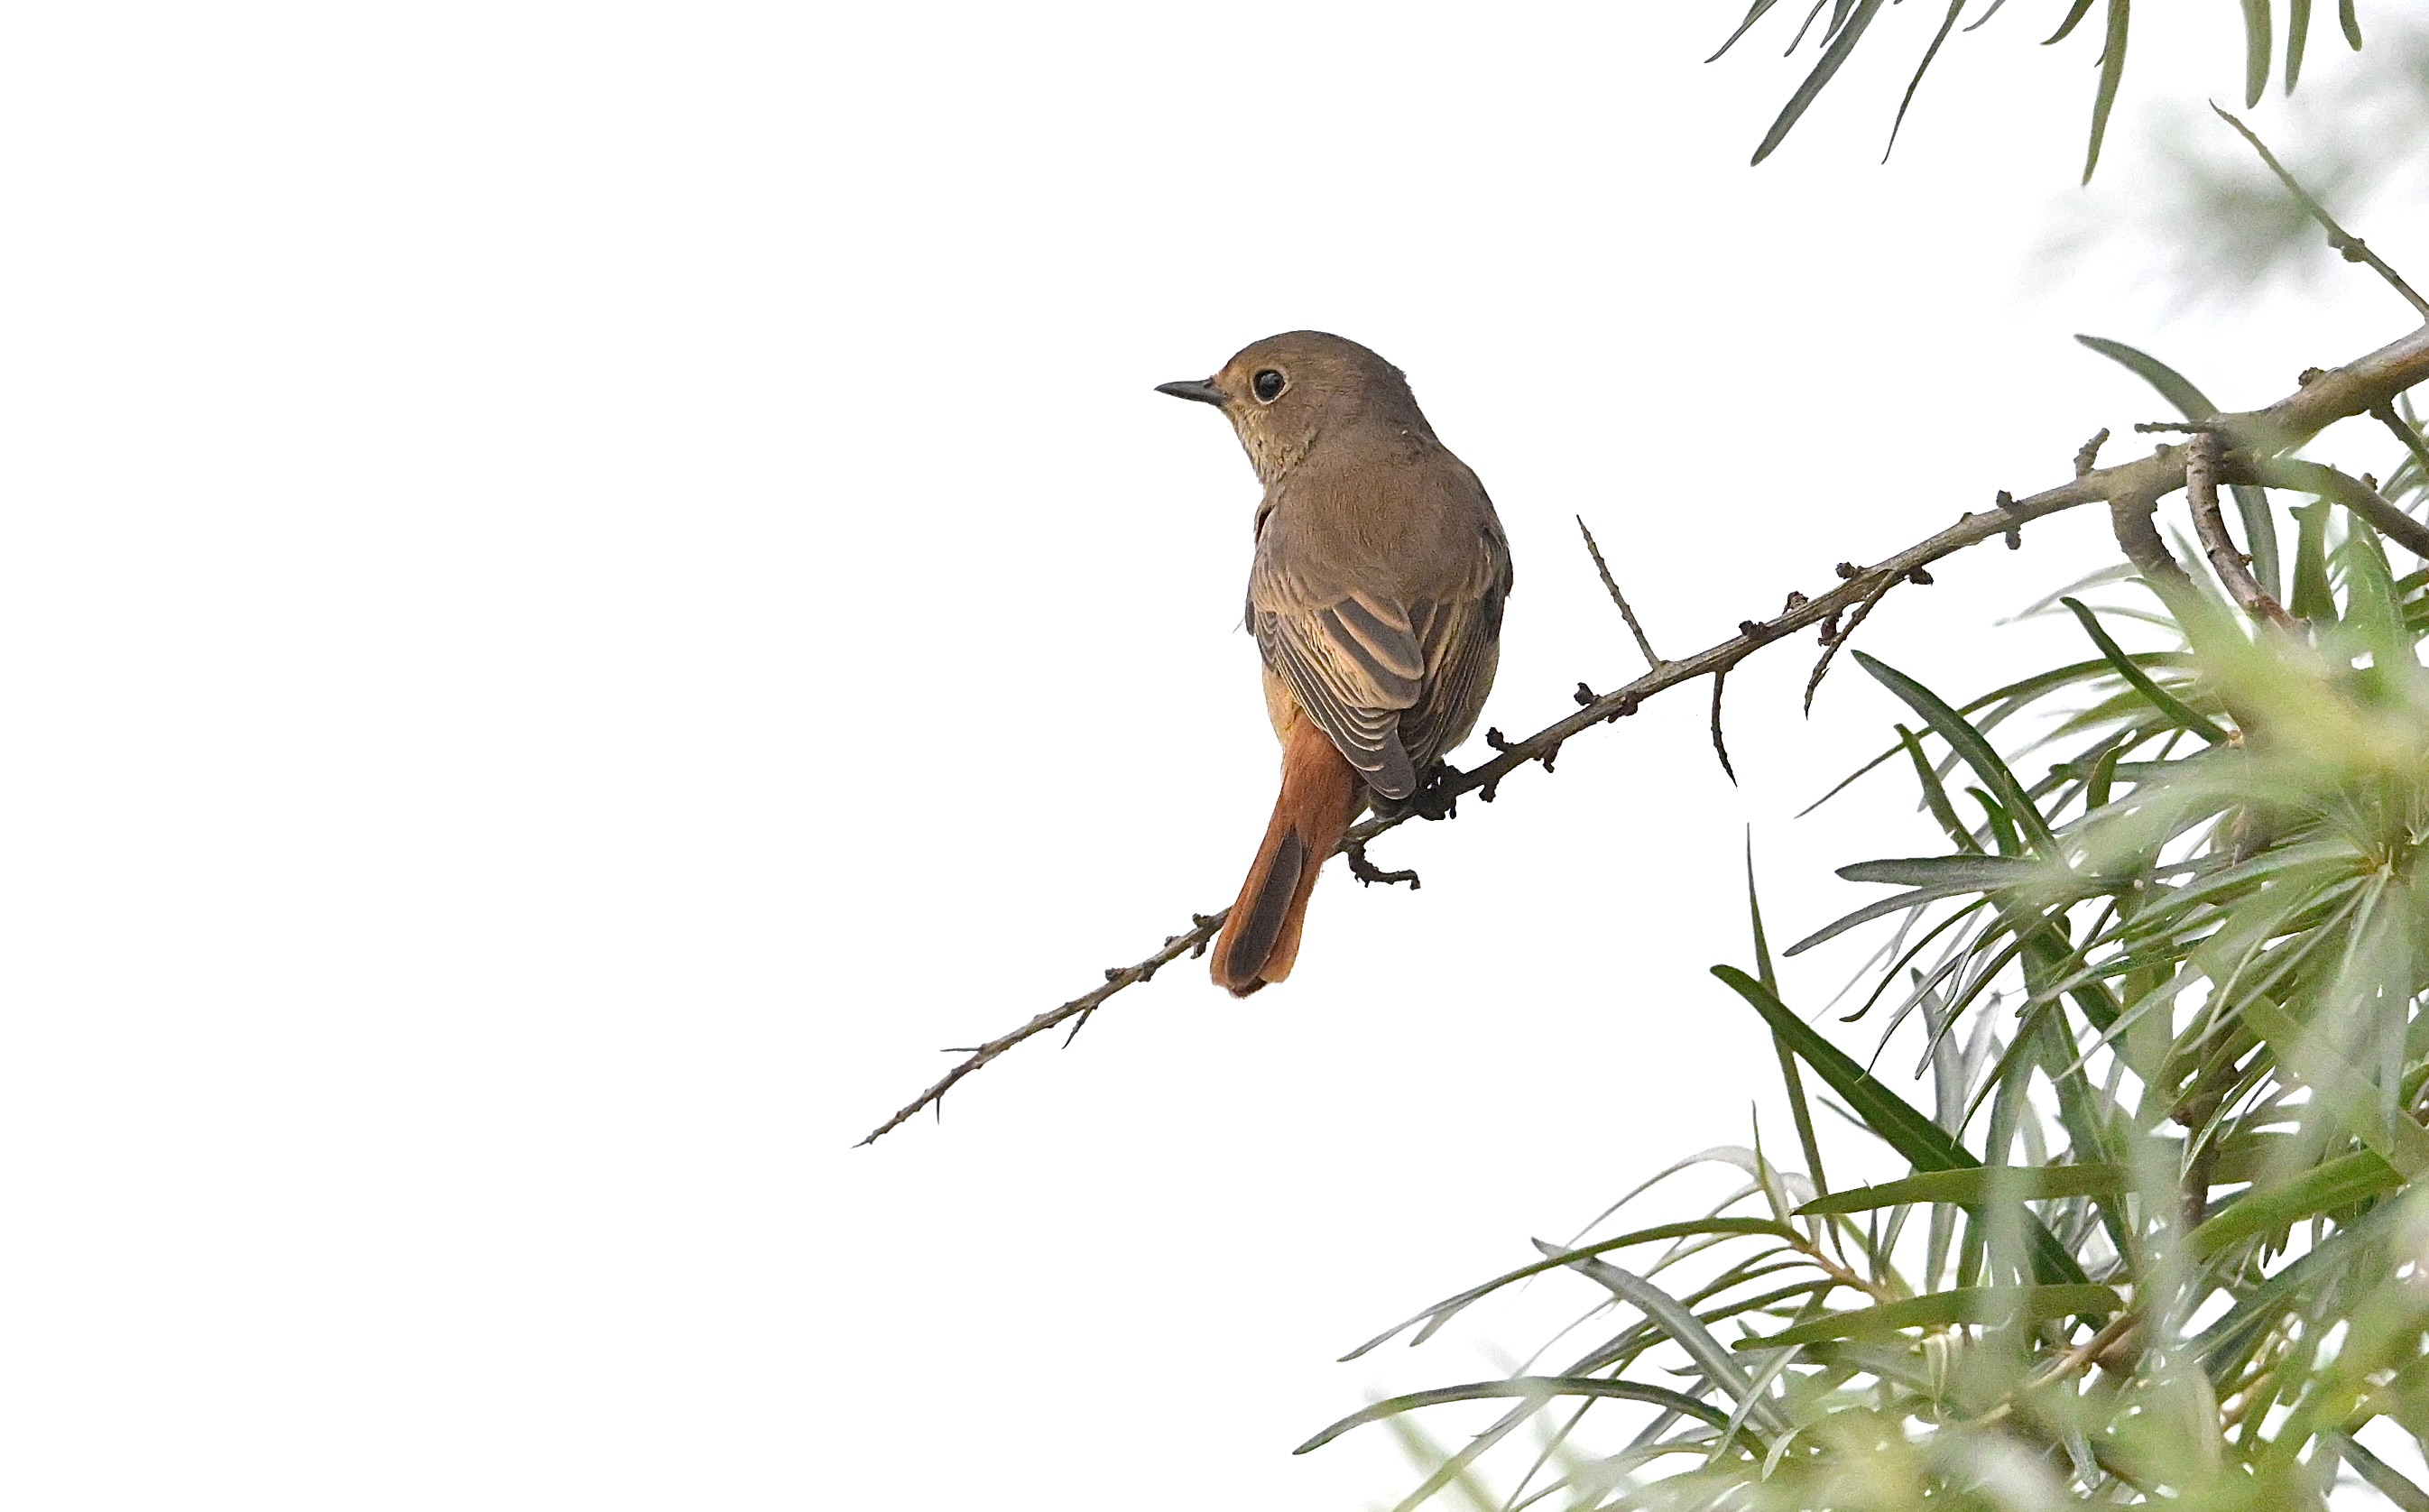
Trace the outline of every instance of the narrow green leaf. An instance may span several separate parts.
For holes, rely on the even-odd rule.
[[[2123,1308],[2118,1293],[2107,1287],[2086,1282],[2010,1288],[1962,1288],[1834,1314],[1761,1338],[1742,1340],[1736,1347],[1743,1351],[1851,1338],[1874,1337],[1906,1328],[1976,1324],[1998,1325],[2018,1319],[2039,1322],[2076,1315],[2096,1318],[2110,1316]]]
[[[1573,1258],[1568,1264],[1645,1314],[1705,1372],[1713,1384],[1738,1404],[1752,1404],[1755,1417],[1768,1429],[1778,1431],[1788,1426],[1776,1405],[1759,1394],[1729,1351],[1673,1296],[1645,1279],[1595,1257]]]
[[[2035,849],[2046,855],[2055,854],[2055,844],[2045,821],[2007,765],[2002,762],[1978,731],[1929,689],[1860,649],[1851,652],[1864,669],[1914,709],[1983,780]]]
[[[2390,568],[2376,532],[2366,519],[2352,517],[2347,539],[2335,554],[2348,590],[2346,621],[2371,652],[2374,666],[2383,671],[2417,665],[2413,644]]]
[[[1957,22],[1967,0],[1951,0],[1944,18],[1910,80],[1901,100],[1884,155],[1884,162],[1893,147],[1900,127],[1922,80]]]
[[[1779,144],[1852,53],[1854,47],[1884,4],[1884,0],[1861,0],[1839,30],[1812,70],[1776,120],[1750,160],[1754,164],[1760,164]]]
[[[2101,72],[2095,97],[2094,109],[2082,181],[2088,183],[2095,171],[2109,116],[2117,95],[2126,55],[2129,8],[2128,0],[2108,0],[2106,45],[2100,60]]]
[[[2340,27],[2351,50],[2361,51],[2363,41],[2358,23],[2355,0],[2339,0],[2338,12]]]
[[[1902,723],[1895,725],[1902,747],[1909,757],[1927,807],[1952,842],[1963,852],[1979,852],[1978,844],[1958,814],[1939,775],[1925,756],[1915,733]]]
[[[1719,1216],[1657,1225],[1590,1245],[1562,1251],[1548,1258],[1518,1268],[1425,1309],[1340,1356],[1343,1363],[1359,1357],[1413,1326],[1426,1324],[1419,1336],[1420,1342],[1461,1309],[1506,1285],[1567,1266],[1574,1260],[1637,1244],[1705,1235],[1761,1235],[1801,1243],[1804,1238],[1792,1227],[1766,1218]]]
[[[1524,1376],[1444,1388],[1386,1399],[1332,1423],[1291,1452],[1295,1454],[1310,1453],[1351,1429],[1417,1408],[1460,1401],[1506,1398],[1548,1399],[1559,1397],[1598,1397],[1638,1401],[1697,1419],[1716,1428],[1725,1427],[1730,1419],[1709,1404],[1672,1389],[1630,1382],[1586,1376]]]
[[[1737,27],[1712,55],[1704,60],[1708,63],[1716,59],[1727,52],[1744,34],[1754,25],[1776,4],[1778,0],[1755,0],[1747,13]]]
[[[1785,955],[1794,957],[1856,927],[1875,919],[1906,911],[1938,899],[1978,892],[1978,884],[1969,880],[1960,880],[1908,891],[1869,904],[1839,918],[1796,942],[1787,948]]]
[[[1817,1191],[1827,1192],[1821,1155],[1796,1058],[1786,1041],[1775,1033],[1773,1039],[1776,1057],[1809,1175]],[[1760,981],[1765,988],[1776,994],[1776,982],[1760,912],[1751,851],[1751,835],[1748,830],[1745,856],[1748,904],[1756,960]]]
[[[2041,45],[2048,46],[2062,41],[2077,26],[2090,10],[2093,0],[2074,0],[2072,7],[2057,28]]]
[[[1921,1172],[1978,1166],[1981,1162],[1938,1125],[1915,1109],[1785,1007],[1774,993],[1738,968],[1715,964],[1712,973],[1744,998],[1848,1104],[1868,1126]],[[2033,1250],[2036,1279],[2052,1282],[2081,1282],[2085,1276],[2076,1261],[2037,1219],[2026,1216],[2025,1224]]]
[[[1740,994],[1856,1111],[1873,1130],[1920,1171],[1953,1169],[1979,1164],[1950,1135],[1910,1106],[1786,1008],[1772,992],[1736,967],[1716,964],[1713,974]]]
[[[2188,1243],[2196,1259],[2206,1259],[2244,1241],[2287,1227],[2295,1223],[2398,1189],[2404,1178],[2379,1154],[2365,1148],[2310,1169],[2278,1186],[2238,1196],[2193,1230]]]
[[[2120,756],[2126,748],[2125,742],[2119,742],[2103,751],[2086,782],[2085,793],[2085,808],[2088,814],[2107,807],[2111,799],[2112,788]]]
[[[2008,1200],[2039,1200],[2091,1195],[2113,1195],[2127,1190],[2127,1173],[2111,1163],[2042,1166],[1980,1166],[1933,1172],[1826,1195],[1796,1208],[1796,1215],[1848,1213],[1917,1203],[1980,1205],[1998,1197]]]
[[[2256,106],[2265,93],[2273,51],[2272,36],[2272,17],[2270,0],[2241,0],[2246,36],[2246,108]]]
[[[2296,88],[2305,49],[2307,33],[2311,13],[2311,0],[2291,0],[2284,86],[2285,92],[2290,95]]]
[[[2100,623],[2093,612],[2079,600],[2070,598],[2060,600],[2071,611],[2114,669],[2171,722],[2214,746],[2225,744],[2228,738],[2226,732],[2162,687],[2123,652]]]
[[[2022,884],[2049,875],[2048,863],[2024,858],[1983,855],[1960,855],[1881,860],[1855,863],[1838,868],[1836,875],[1850,881],[1871,881],[1927,886],[1960,883],[1985,891]]]
[[[2326,567],[2326,534],[2333,505],[2323,500],[2308,505],[2294,506],[2290,511],[2297,522],[2298,534],[2291,600],[2288,606],[2293,616],[2322,625],[2334,623],[2338,616]]]
[[[2338,1430],[2326,1436],[2334,1441],[2338,1452],[2362,1478],[2403,1512],[2429,1512],[2429,1493],[2346,1433]]]
[[[2221,412],[2189,379],[2156,357],[2117,340],[2079,333],[2075,337],[2079,344],[2110,358],[2143,379],[2177,408],[2189,420],[2199,421],[2211,419]]]

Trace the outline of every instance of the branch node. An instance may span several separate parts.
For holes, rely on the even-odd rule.
[[[1578,706],[1581,708],[1590,706],[1596,701],[1599,696],[1585,682],[1579,681],[1572,696]]]
[[[1850,581],[1860,575],[1862,569],[1851,562],[1842,561],[1834,566],[1834,572],[1842,581]]]
[[[1344,849],[1350,871],[1363,886],[1370,886],[1378,882],[1388,885],[1405,881],[1413,892],[1421,887],[1419,875],[1413,869],[1386,871],[1374,866],[1367,858],[1365,840],[1352,840]]]
[[[2109,438],[2111,433],[2106,426],[2098,431],[2079,448],[2074,457],[2075,476],[2079,478],[2089,475],[2095,468],[2100,451]]]
[[[1936,579],[1924,567],[1919,566],[1910,569],[1906,575],[1906,581],[1918,585],[1932,585]]]
[[[1496,753],[1506,753],[1512,748],[1497,727],[1489,727],[1483,736],[1486,745]]]
[[[1554,764],[1561,752],[1562,742],[1554,742],[1544,750],[1537,758],[1548,775],[1554,771]]]

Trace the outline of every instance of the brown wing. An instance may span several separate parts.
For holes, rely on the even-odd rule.
[[[1249,582],[1248,621],[1264,659],[1285,679],[1298,703],[1377,793],[1396,799],[1414,793],[1417,776],[1400,734],[1402,713],[1417,703],[1425,684],[1428,661],[1406,610],[1387,600],[1352,590],[1320,595],[1261,551]]]
[[[1496,669],[1503,593],[1490,590],[1476,600],[1421,606],[1417,618],[1428,666],[1423,698],[1401,716],[1398,733],[1416,769],[1422,772],[1465,739],[1479,715]]]

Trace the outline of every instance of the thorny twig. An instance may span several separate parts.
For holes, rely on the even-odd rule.
[[[1579,515],[1576,518],[1589,551],[1602,582],[1631,633],[1648,666],[1657,669],[1665,664],[1654,650],[1635,614],[1622,593],[1607,565],[1591,532]]]
[[[2213,104],[2212,110],[2242,136],[2302,207],[2326,231],[2329,245],[2347,260],[2370,266],[2425,318],[2429,318],[2429,302],[2410,287],[2391,267],[2368,248],[2362,239],[2346,231],[2297,181],[2256,134],[2236,116]]]
[[[1714,672],[1712,678],[1712,694],[1710,720],[1711,741],[1723,771],[1734,787],[1737,781],[1726,744],[1723,726],[1723,699],[1727,669],[1725,666]]]
[[[1834,588],[1679,661],[1663,663],[1522,740],[1489,741],[1496,754],[1475,767],[1447,775],[1440,791],[1446,800],[1474,790],[1488,798],[1503,778],[1557,751],[1570,737],[1634,712],[1644,698],[1733,666],[1763,645],[1845,614],[1872,594],[1884,579],[1893,583],[1955,553],[2049,515],[2096,501],[2126,501],[2147,530],[2156,500],[2185,484],[2185,448],[2178,444],[2128,463],[2083,471],[2071,482],[1961,518],[1955,524],[1847,578]],[[2206,422],[2233,448],[2222,468],[2228,480],[2322,493],[2354,510],[2415,551],[2429,556],[2429,531],[2358,481],[2326,467],[2262,454],[2302,442],[2338,419],[2360,414],[2429,378],[2429,324],[2341,368],[2311,373],[2298,391],[2263,409],[2222,415]],[[1020,1042],[1075,1017],[1084,1018],[1115,993],[1148,978],[1158,967],[1210,942],[1225,915],[1193,916],[1193,929],[1134,966],[1110,973],[1107,983],[972,1051],[968,1060],[859,1142],[870,1143],[936,1101],[958,1080]],[[1349,830],[1342,848],[1369,840],[1407,821],[1404,814],[1370,817]]]

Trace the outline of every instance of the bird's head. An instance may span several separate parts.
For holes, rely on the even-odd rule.
[[[1211,378],[1163,384],[1158,392],[1215,405],[1230,419],[1262,482],[1269,485],[1294,468],[1323,438],[1370,427],[1433,437],[1400,371],[1369,349],[1327,332],[1302,331],[1268,337],[1243,349]]]

